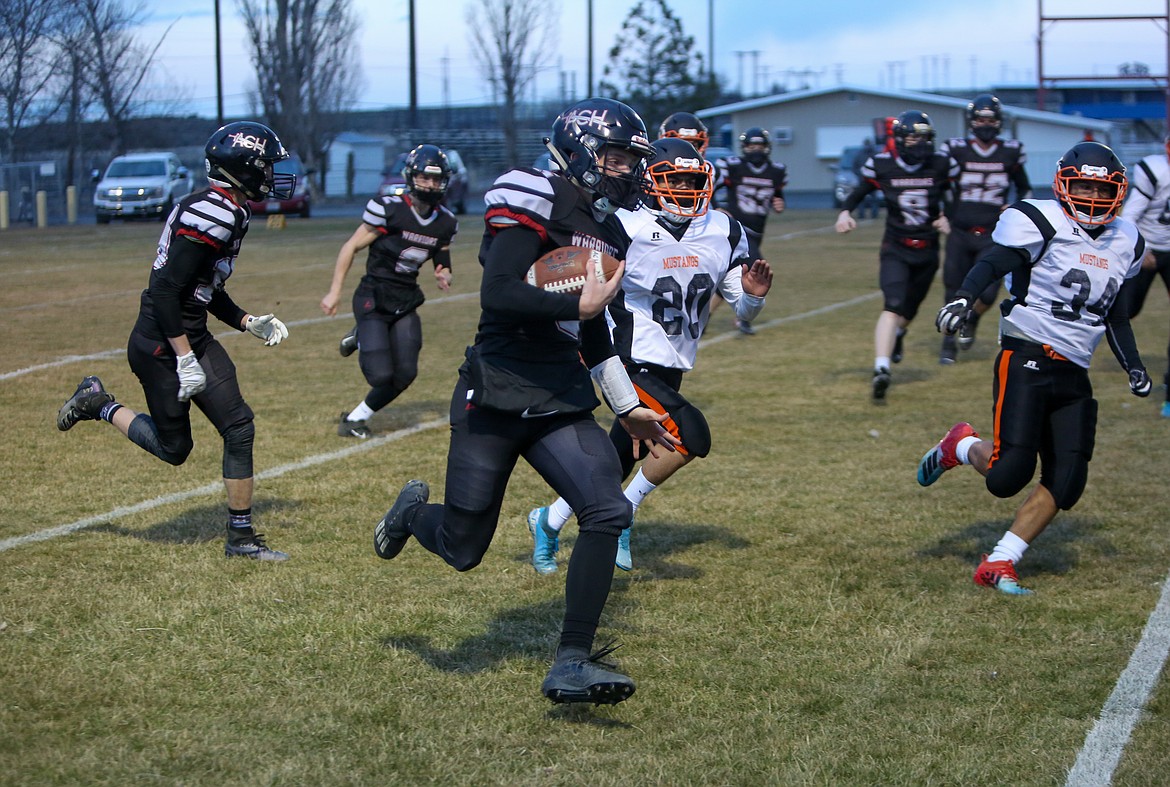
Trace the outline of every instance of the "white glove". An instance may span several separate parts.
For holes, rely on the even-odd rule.
[[[971,310],[971,300],[965,297],[958,297],[938,311],[935,322],[937,330],[950,336],[956,333],[962,324],[969,318]]]
[[[191,397],[203,391],[207,384],[206,375],[194,353],[190,352],[177,358],[177,369],[179,384],[178,400],[182,402],[190,401]]]
[[[264,341],[266,346],[273,346],[278,344],[284,339],[288,337],[288,330],[284,323],[271,314],[267,314],[258,317],[254,316],[248,316],[245,326],[247,331]]]

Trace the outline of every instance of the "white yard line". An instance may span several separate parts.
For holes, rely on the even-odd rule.
[[[1103,787],[1112,783],[1113,773],[1155,687],[1170,650],[1170,576],[1163,583],[1160,599],[1148,619],[1137,647],[1103,707],[1100,716],[1089,733],[1066,780],[1066,787]]]

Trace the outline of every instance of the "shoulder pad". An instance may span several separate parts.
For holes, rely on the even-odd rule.
[[[248,214],[245,208],[237,205],[217,191],[209,189],[191,196],[183,201],[175,219],[176,230],[182,234],[191,236],[216,246],[223,246],[231,242],[232,237],[246,227]]]

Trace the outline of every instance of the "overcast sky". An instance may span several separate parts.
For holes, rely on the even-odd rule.
[[[825,87],[841,83],[912,89],[984,90],[995,84],[1035,83],[1038,0],[899,0],[892,2],[853,0],[669,0],[671,6],[705,58],[709,48],[709,9],[714,8],[715,67],[731,87],[751,92],[774,82],[794,89],[804,85]],[[140,31],[142,41],[153,44],[171,27],[160,52],[154,90],[181,98],[182,110],[215,117],[214,0],[147,0],[148,22]],[[464,22],[466,5],[477,0],[415,0],[420,106],[490,102],[492,94],[472,56]],[[1151,21],[1096,22],[1068,21],[1047,24],[1044,37],[1046,73],[1050,76],[1115,75],[1121,62],[1145,62],[1154,74],[1166,74],[1166,33]],[[408,104],[407,0],[352,0],[362,24],[359,40],[364,83],[357,109],[370,109]],[[541,98],[560,98],[562,81],[579,98],[586,94],[586,28],[588,0],[547,0],[548,21],[557,31],[556,57],[538,77],[534,92]],[[246,94],[252,76],[235,0],[221,0],[225,114],[232,117],[248,113]],[[607,54],[635,0],[594,0],[594,85],[600,81]],[[1115,0],[1107,5],[1080,0],[1045,0],[1045,16],[1166,14],[1166,4],[1160,0]]]

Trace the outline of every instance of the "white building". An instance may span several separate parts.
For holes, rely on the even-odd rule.
[[[352,198],[377,195],[382,182],[382,173],[385,167],[385,152],[389,139],[352,132],[341,132],[334,140],[329,148],[325,181],[326,196]]]
[[[829,88],[795,91],[696,111],[711,129],[713,145],[723,144],[720,132],[730,126],[731,147],[738,153],[738,135],[747,128],[759,126],[771,132],[773,144],[772,158],[788,166],[790,192],[826,192],[832,190],[834,166],[845,146],[858,145],[866,138],[874,139],[876,121],[914,108],[930,115],[940,142],[946,138],[967,135],[965,112],[968,100],[918,92],[884,90],[845,85]],[[1034,187],[1050,187],[1058,158],[1089,133],[1095,139],[1109,145],[1111,122],[1004,105],[1004,137],[1021,139],[1028,157],[1026,169]]]

